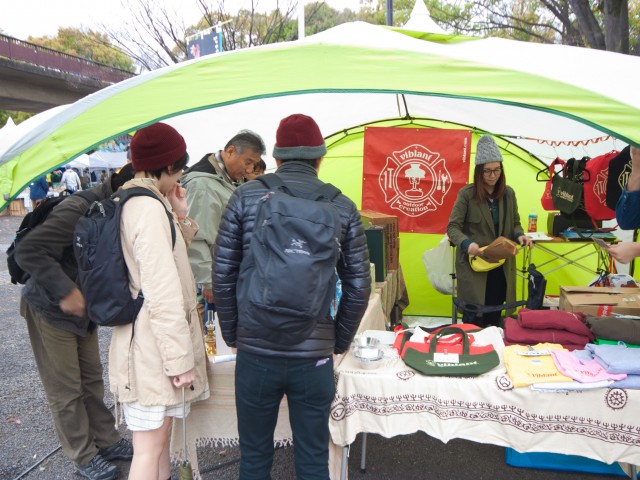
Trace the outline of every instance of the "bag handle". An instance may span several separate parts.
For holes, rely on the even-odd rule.
[[[546,183],[552,180],[553,176],[556,174],[555,167],[559,165],[564,168],[566,162],[562,158],[556,157],[547,168],[542,169],[537,172],[536,177],[536,181]],[[539,175],[543,173],[547,173],[549,179],[541,179]]]
[[[462,336],[463,350],[463,354],[469,354],[469,338],[466,332],[462,329],[458,327],[446,327],[441,330],[432,336],[430,340],[430,352],[435,353],[436,346],[438,341],[442,336],[452,334],[460,333]]]

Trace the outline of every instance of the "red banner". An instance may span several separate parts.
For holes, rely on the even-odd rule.
[[[458,192],[468,182],[471,139],[471,132],[466,130],[451,130],[424,128],[365,127],[364,146],[362,208],[398,216],[399,231],[403,232],[422,233],[444,233]]]

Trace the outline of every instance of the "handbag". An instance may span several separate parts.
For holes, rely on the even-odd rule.
[[[558,165],[564,168],[566,162],[558,157],[549,165],[548,170],[548,179],[545,185],[545,189],[541,198],[541,204],[544,210],[549,211],[556,210],[553,203],[552,196],[552,181],[555,175],[556,175],[555,168]],[[542,170],[538,173],[542,173],[545,171]]]
[[[552,180],[552,199],[554,208],[567,215],[572,215],[577,211],[582,203],[582,185],[571,180],[555,175]]]
[[[430,336],[424,343],[412,342],[408,341],[412,334],[411,332],[405,332],[400,347],[401,355],[405,364],[426,375],[439,376],[476,376],[487,372],[499,365],[500,359],[492,344],[484,346],[471,346],[468,334],[464,329],[457,327],[446,327]],[[442,339],[443,336],[452,334],[456,335],[451,339]]]
[[[505,263],[505,259],[517,255],[518,249],[518,245],[514,242],[503,236],[499,236],[488,245],[479,249],[483,252],[483,256],[469,256],[469,262],[472,269],[477,272],[486,272],[499,267]]]
[[[619,151],[613,151],[593,158],[586,162],[585,170],[588,174],[583,186],[584,206],[589,217],[595,220],[607,220],[614,219],[616,215],[615,209],[610,208],[606,202],[609,171],[609,166],[612,159],[618,155]]]

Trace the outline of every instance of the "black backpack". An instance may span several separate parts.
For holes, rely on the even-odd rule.
[[[8,270],[12,284],[25,284],[30,276],[18,264],[15,258],[15,253],[17,246],[23,238],[29,234],[36,227],[44,222],[53,209],[71,194],[64,192],[60,196],[47,198],[38,205],[33,211],[26,214],[19,227],[12,242],[6,251]],[[87,199],[88,204],[98,199],[97,195],[88,191],[82,191],[75,194]]]
[[[141,290],[136,298],[132,298],[130,293],[128,271],[123,254],[120,236],[120,222],[123,205],[131,198],[137,196],[148,196],[161,201],[154,193],[144,187],[134,187],[120,190],[105,200],[94,202],[84,216],[79,219],[75,227],[73,247],[78,266],[78,274],[81,290],[84,295],[88,318],[99,326],[115,326],[133,323],[141,308],[145,299]],[[172,214],[167,209],[172,235],[172,245],[175,246],[176,234]]]
[[[335,298],[337,276],[336,269],[340,254],[341,222],[339,211],[330,203],[341,191],[329,184],[325,184],[309,195],[294,195],[276,174],[267,174],[256,179],[263,183],[270,191],[261,199],[257,209],[254,227],[248,250],[241,263],[237,287],[237,301],[239,315],[254,320],[259,326],[253,335],[283,344],[297,344],[307,339],[315,327],[318,320],[329,316],[331,304]]]
[[[615,210],[619,199],[628,181],[631,169],[630,146],[627,146],[616,156],[610,160],[606,188],[606,204],[610,209]]]

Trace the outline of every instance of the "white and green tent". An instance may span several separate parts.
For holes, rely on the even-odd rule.
[[[221,147],[238,130],[249,128],[263,135],[270,151],[279,119],[300,111],[316,118],[330,146],[320,177],[333,183],[360,205],[362,178],[362,126],[366,124],[387,125],[408,124],[444,128],[470,128],[477,134],[488,132],[498,136],[508,167],[508,181],[518,192],[521,214],[538,207],[543,185],[533,181],[537,170],[556,156],[594,156],[630,144],[640,145],[640,58],[568,46],[534,44],[494,38],[478,39],[389,28],[359,22],[344,24],[301,40],[203,57],[137,76],[91,95],[71,105],[38,115],[0,136],[0,208],[4,207],[35,177],[86,152],[109,139],[161,120],[172,124],[185,136],[192,160]],[[432,294],[419,255],[437,241],[434,235],[401,234],[401,260],[409,288],[411,314],[448,314],[450,299]]]

